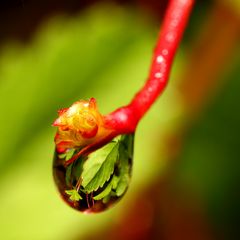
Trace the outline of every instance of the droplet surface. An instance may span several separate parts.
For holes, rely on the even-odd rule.
[[[79,211],[87,213],[95,213],[103,211],[109,208],[122,198],[126,192],[128,188],[131,176],[133,155],[133,148],[134,134],[129,134],[127,135],[122,135],[118,136],[104,146],[85,156],[81,156],[71,163],[67,161],[80,151],[80,149],[69,149],[63,153],[59,153],[55,150],[53,162],[53,176],[58,189],[64,201],[73,208]]]

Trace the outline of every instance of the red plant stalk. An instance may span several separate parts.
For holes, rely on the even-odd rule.
[[[194,0],[170,0],[163,22],[157,45],[155,49],[148,79],[143,87],[135,96],[129,105],[120,108],[106,116],[102,116],[97,109],[95,99],[91,98],[89,102],[81,100],[75,103],[70,108],[59,110],[59,118],[55,121],[53,125],[59,127],[55,139],[58,152],[63,152],[70,148],[80,148],[81,150],[65,163],[68,164],[76,160],[80,155],[88,153],[102,146],[118,135],[133,133],[135,130],[139,121],[163,91],[167,84],[173,60],[177,49],[188,21],[189,16],[191,12]]]
[[[173,60],[178,47],[187,24],[189,16],[191,12],[194,0],[170,0],[161,29],[156,48],[155,49],[148,79],[143,87],[135,96],[129,105],[120,108],[107,116],[106,115],[106,120],[110,122],[109,124],[113,126],[117,130],[122,133],[129,133],[134,132],[139,121],[163,91],[167,84]]]

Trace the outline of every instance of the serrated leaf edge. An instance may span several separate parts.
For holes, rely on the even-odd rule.
[[[114,151],[116,147],[119,148],[119,142],[116,142],[116,144],[112,149],[106,158],[106,159],[101,166],[98,171],[92,179],[84,188],[88,193],[88,186],[94,179],[99,172],[103,165],[107,160],[108,156]],[[103,187],[104,184],[108,181],[109,181],[109,180],[112,175],[114,171],[114,166],[112,170],[109,175],[109,176],[106,180],[105,182],[104,182],[100,185],[92,190],[91,193],[92,191],[96,191],[100,188]],[[119,153],[118,153],[116,158],[115,161],[116,162],[119,158]]]

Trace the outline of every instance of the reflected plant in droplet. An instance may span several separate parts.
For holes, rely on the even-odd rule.
[[[80,211],[90,213],[103,211],[111,206],[121,198],[125,193],[130,182],[133,156],[133,135],[120,135],[102,147],[86,155],[78,157],[74,162],[67,164],[68,160],[77,153],[80,149],[69,149],[64,153],[58,153],[56,149],[55,153],[53,167],[54,178],[58,188],[64,200],[72,207]]]

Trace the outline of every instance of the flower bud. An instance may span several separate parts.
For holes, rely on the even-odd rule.
[[[106,126],[103,116],[99,112],[97,108],[96,101],[93,97],[89,101],[81,100],[74,103],[71,107],[63,109],[59,111],[59,116],[52,125],[59,127],[55,137],[55,142],[58,152],[64,152],[68,149],[77,148],[83,148],[93,143],[97,143],[113,132],[111,128]]]

